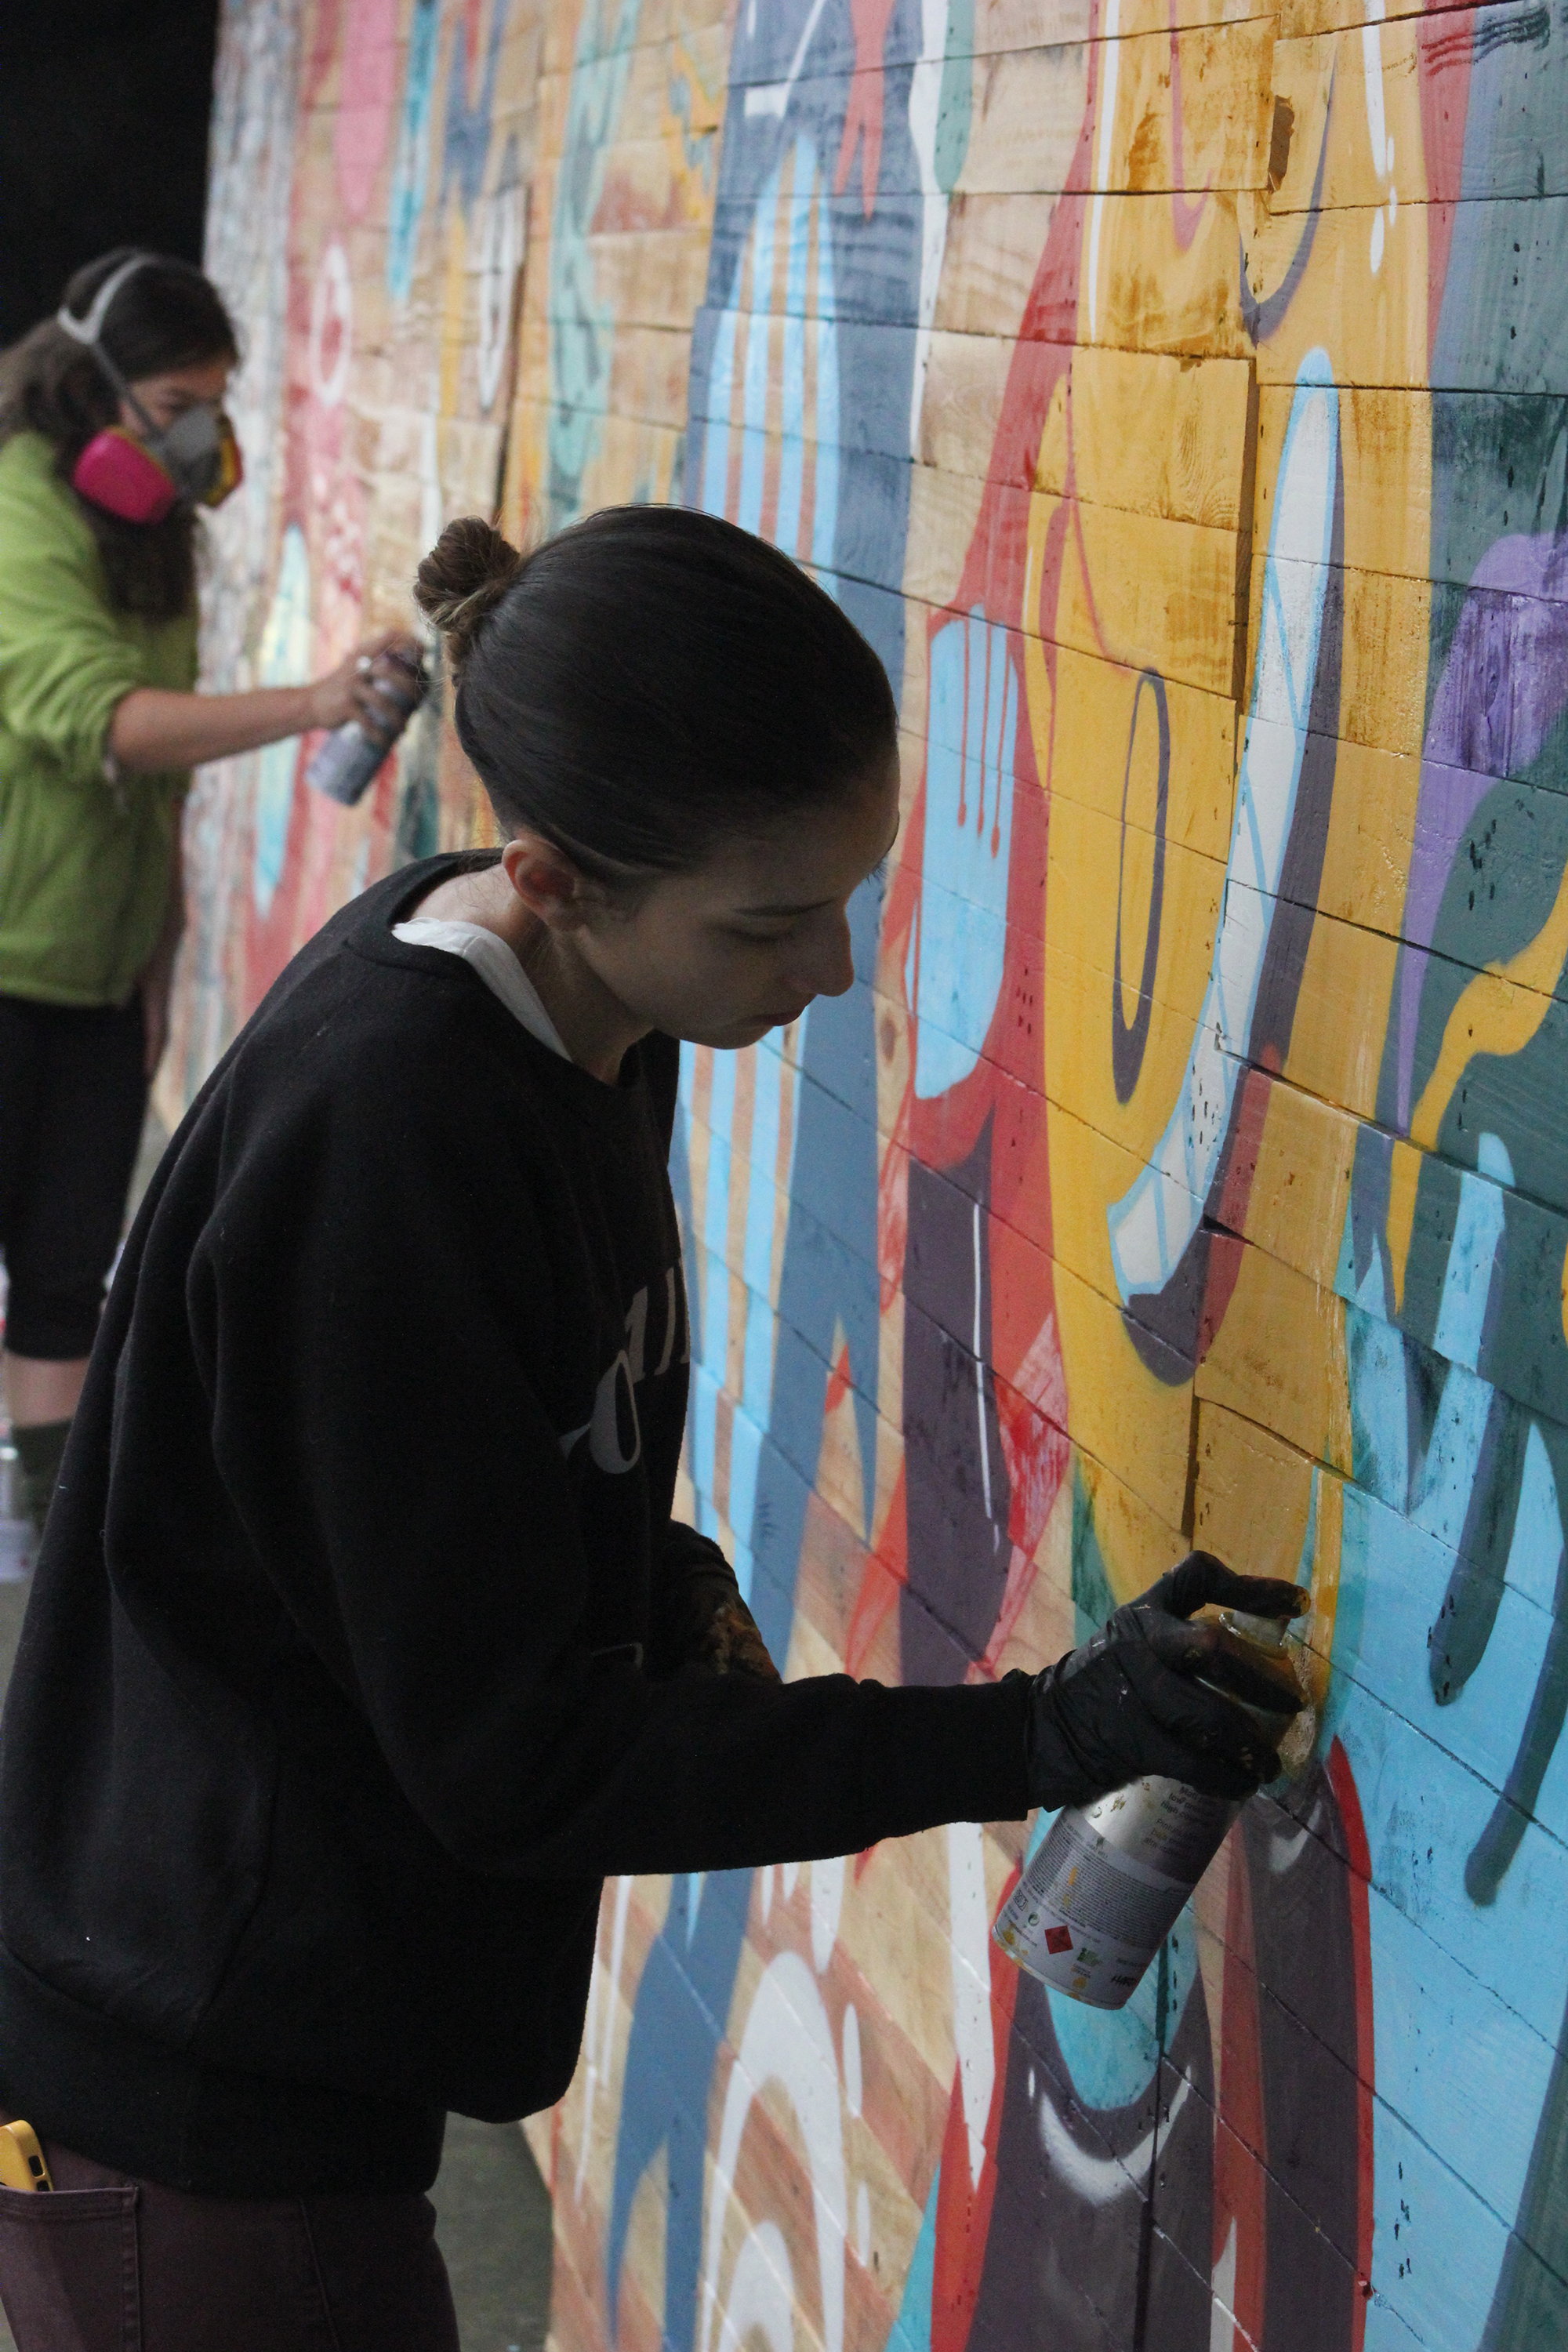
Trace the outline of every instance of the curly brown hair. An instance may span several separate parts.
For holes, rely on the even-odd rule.
[[[210,361],[238,358],[237,336],[216,288],[194,265],[170,257],[153,256],[126,281],[112,299],[100,339],[118,371],[129,382]],[[54,447],[58,473],[68,484],[82,450],[98,433],[119,421],[119,397],[93,354],[50,319],[37,325],[0,358],[0,446],[25,430],[38,433]],[[198,519],[182,503],[157,525],[131,523],[83,499],[79,504],[97,542],[111,602],[117,608],[157,622],[174,618],[195,608]],[[68,280],[62,301],[74,316],[83,317],[111,273],[132,257],[133,248],[120,248],[81,268]]]

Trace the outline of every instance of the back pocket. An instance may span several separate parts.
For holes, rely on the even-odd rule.
[[[90,2189],[29,2192],[0,2188],[0,2294],[18,2352],[142,2352],[137,2227],[138,2186],[131,2184]]]

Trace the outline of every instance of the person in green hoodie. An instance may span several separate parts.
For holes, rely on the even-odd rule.
[[[408,641],[384,631],[312,683],[223,695],[196,692],[199,507],[216,504],[240,478],[239,452],[221,403],[238,356],[237,332],[216,289],[192,264],[122,249],[85,267],[68,281],[60,310],[0,358],[0,1245],[8,1276],[3,1379],[27,1509],[40,1529],[86,1370],[137,1154],[149,1085],[165,1044],[170,984],[184,918],[180,847],[181,815],[193,766],[355,718],[382,731],[373,667],[377,653]]]

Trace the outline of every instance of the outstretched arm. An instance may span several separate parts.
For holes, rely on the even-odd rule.
[[[305,685],[265,688],[232,694],[187,693],[151,688],[135,688],[117,704],[110,726],[106,749],[118,768],[127,772],[186,769],[319,729],[332,729],[353,718],[391,742],[388,705],[377,692],[372,666],[379,654],[395,650],[416,656],[414,641],[402,632],[385,629],[365,639],[331,672]]]

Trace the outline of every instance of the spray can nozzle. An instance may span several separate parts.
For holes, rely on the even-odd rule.
[[[1196,1679],[1244,1706],[1276,1743],[1303,1706],[1303,1694],[1285,1633],[1289,1621],[1261,1617],[1237,1611],[1225,1611],[1213,1620],[1215,1634],[1215,1649],[1197,1671]]]

